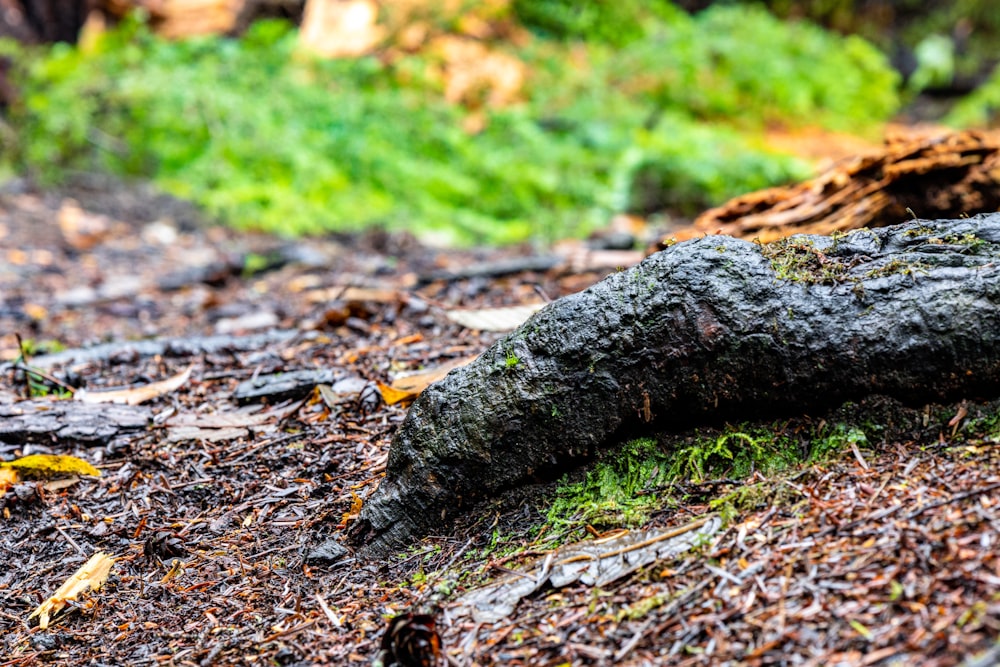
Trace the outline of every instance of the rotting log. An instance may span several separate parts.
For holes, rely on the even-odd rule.
[[[918,132],[910,131],[887,136],[883,151],[842,159],[811,180],[788,186],[776,187],[739,196],[700,215],[692,227],[678,231],[675,236],[681,240],[716,232],[750,240],[771,241],[794,234],[828,234],[866,227],[886,226],[909,218],[908,210],[928,218],[943,218],[1000,210],[1000,131],[952,131],[935,128]]]
[[[483,499],[525,482],[556,475],[625,435],[763,414],[772,415],[828,406],[874,393],[913,403],[956,396],[996,395],[1000,389],[1000,213],[960,220],[924,221],[837,236],[796,236],[766,246],[719,235],[680,243],[584,291],[553,302],[471,362],[428,388],[414,403],[391,444],[385,477],[363,508],[349,535],[362,557],[383,557]]]

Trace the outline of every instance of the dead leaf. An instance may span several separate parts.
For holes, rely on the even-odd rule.
[[[429,385],[445,377],[450,371],[468,364],[476,359],[478,355],[468,355],[436,366],[413,373],[401,374],[391,383],[391,387],[396,390],[420,393]]]
[[[183,574],[184,570],[183,564],[181,560],[177,558],[173,558],[171,565],[167,573],[161,578],[160,583],[165,584],[171,580]]]
[[[618,532],[606,538],[581,542],[565,546],[549,554],[539,567],[528,573],[516,572],[511,576],[491,585],[472,591],[457,601],[456,615],[470,613],[476,622],[491,623],[509,615],[520,599],[534,592],[547,582],[557,589],[579,580],[587,585],[602,587],[654,561],[674,557],[706,541],[722,527],[721,519],[713,514],[678,528]]]
[[[429,385],[445,377],[450,371],[465,365],[474,360],[479,355],[472,355],[452,360],[443,364],[417,372],[399,376],[389,385],[379,382],[378,387],[384,401],[389,405],[393,405],[397,403],[410,403]]]
[[[189,367],[180,373],[168,379],[141,386],[128,388],[95,392],[88,392],[78,389],[74,395],[74,399],[80,401],[88,403],[111,403],[133,405],[137,405],[171,392],[183,386],[190,377],[193,366]]]
[[[448,311],[444,314],[448,319],[466,328],[494,332],[506,332],[515,329],[522,324],[532,315],[545,307],[546,303],[539,303],[519,306]]]
[[[217,427],[203,428],[192,426],[169,427],[166,442],[173,443],[190,441],[217,442],[226,442],[249,437],[251,431],[246,428],[235,427],[221,428]]]
[[[449,102],[475,109],[483,107],[496,108],[508,106],[519,101],[527,72],[527,67],[516,57],[475,39],[454,35],[442,35],[433,40],[428,48],[429,53],[441,60],[439,76],[443,80],[445,97]]]
[[[39,617],[39,628],[44,630],[48,628],[50,617],[61,610],[65,606],[67,601],[74,601],[82,594],[90,590],[98,590],[106,580],[115,560],[103,552],[97,552],[78,570],[50,597],[46,600],[29,616],[29,620],[35,617]]]
[[[345,526],[350,522],[357,518],[362,508],[363,504],[362,498],[353,491],[351,491],[352,502],[348,511],[343,514],[340,526]]]
[[[195,413],[179,413],[172,416],[163,423],[166,427],[195,427],[203,429],[213,429],[242,428],[261,425],[280,419],[283,415],[277,410],[265,411],[256,406],[250,408],[231,412],[222,412],[205,414]]]
[[[419,395],[419,391],[413,391],[399,390],[395,389],[391,386],[381,382],[376,382],[377,386],[384,402],[388,405],[394,405],[398,403],[408,404],[414,400]]]
[[[75,200],[66,199],[60,209],[57,216],[58,224],[64,240],[71,248],[82,251],[87,251],[105,240],[110,234],[112,230],[111,220],[105,216],[91,213],[83,210]]]
[[[61,455],[34,454],[26,456],[7,462],[0,462],[0,469],[8,469],[12,470],[21,477],[44,478],[51,478],[72,475],[82,475],[101,476],[100,471],[88,462],[75,456]]]
[[[0,494],[6,493],[11,487],[18,483],[19,479],[16,471],[9,468],[0,468]]]
[[[383,304],[390,304],[398,302],[404,298],[402,293],[398,290],[389,288],[344,286],[336,286],[312,290],[306,293],[305,298],[309,303],[323,303],[332,301]]]

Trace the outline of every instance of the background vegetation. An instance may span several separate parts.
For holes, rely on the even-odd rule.
[[[807,176],[809,165],[767,148],[759,137],[767,125],[808,125],[878,136],[880,125],[898,112],[905,89],[885,54],[858,36],[841,36],[805,21],[784,21],[756,6],[720,5],[691,16],[665,0],[607,3],[558,0],[515,0],[498,19],[531,29],[531,39],[496,40],[491,46],[523,63],[528,74],[517,103],[495,106],[448,102],[440,79],[428,74],[440,65],[431,51],[386,48],[368,57],[323,61],[300,52],[292,25],[268,21],[257,23],[240,39],[218,37],[169,42],[153,36],[140,21],[127,22],[85,49],[59,45],[42,49],[3,45],[15,62],[21,98],[8,112],[4,147],[9,169],[51,184],[93,170],[146,179],[233,225],[290,234],[359,229],[373,225],[409,230],[444,243],[499,243],[587,234],[618,212],[694,212],[742,192]],[[439,30],[448,31],[453,22],[440,17]]]

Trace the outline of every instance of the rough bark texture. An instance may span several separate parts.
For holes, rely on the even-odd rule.
[[[40,400],[0,406],[0,442],[17,444],[34,443],[49,445],[53,443],[78,444],[89,446],[107,445],[122,437],[132,437],[145,431],[152,422],[152,412],[147,407],[109,404],[91,404],[74,401],[46,401]]]
[[[582,292],[554,302],[476,359],[430,387],[417,399],[392,443],[384,481],[365,505],[350,535],[363,557],[383,557],[478,501],[503,489],[558,472],[626,432],[637,432],[654,419],[660,429],[762,411],[781,413],[828,405],[868,394],[885,394],[908,402],[997,391],[1000,378],[1000,213],[971,219],[912,223],[875,230],[861,230],[839,238],[797,236],[768,246],[717,236],[679,244]]]

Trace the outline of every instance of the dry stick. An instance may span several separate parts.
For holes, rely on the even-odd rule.
[[[319,592],[315,592],[315,597],[323,612],[327,618],[335,628],[339,629],[342,627],[342,623],[333,612],[323,597]]]
[[[262,643],[266,643],[274,641],[279,638],[288,637],[316,624],[318,622],[318,618],[312,618],[290,628],[280,631],[275,632],[264,639]]]
[[[82,556],[87,557],[87,553],[73,540],[71,536],[64,531],[61,527],[55,526],[56,531],[74,548],[79,552]]]
[[[637,645],[652,624],[653,619],[647,619],[633,635],[619,650],[613,657],[613,662],[616,664],[621,662]]]
[[[952,503],[957,502],[986,493],[994,490],[1000,488],[1000,482],[996,482],[985,487],[957,494],[948,499],[932,503],[912,512],[906,516],[906,520],[911,520],[919,516],[925,512]]]
[[[25,372],[25,381],[29,396],[30,392],[31,375],[34,375],[50,382],[72,394],[77,390],[75,388],[59,380],[53,376],[41,370],[28,365],[29,354],[19,332],[15,336],[20,354],[20,360],[15,362],[13,366],[13,370],[21,370]]]
[[[559,561],[555,564],[561,565],[582,560],[596,560],[608,558],[646,547],[661,541],[682,535],[697,529],[706,524],[715,515],[708,515],[708,516],[676,529],[671,530],[651,538],[607,552],[602,553],[599,557],[589,554],[579,554]]]

